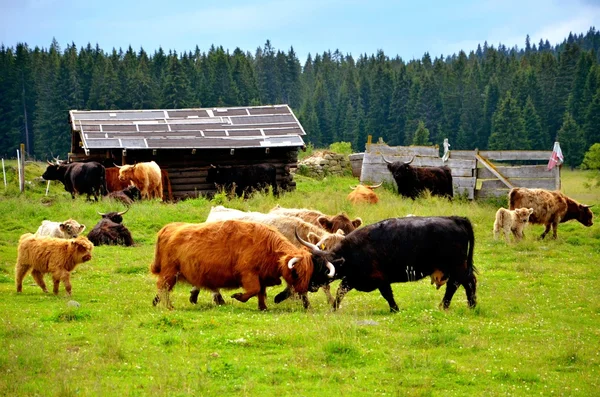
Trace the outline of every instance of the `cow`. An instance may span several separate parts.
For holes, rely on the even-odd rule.
[[[247,221],[251,221],[273,226],[298,248],[302,248],[305,246],[298,240],[297,235],[301,236],[322,249],[328,249],[343,239],[345,235],[343,231],[338,229],[335,233],[330,233],[321,228],[297,218],[271,214],[265,214],[258,212],[246,212],[221,206],[212,207],[205,222],[211,222],[235,219]],[[278,294],[275,299],[275,303],[279,303],[293,294],[291,290],[288,286],[283,292]],[[190,294],[190,303],[197,303],[198,289],[194,288]],[[329,302],[333,302],[329,286],[325,285],[323,290],[327,297]],[[300,296],[306,309],[310,304],[305,294]],[[215,301],[219,301],[219,297],[212,297]]]
[[[51,237],[67,239],[74,238],[81,234],[85,230],[86,226],[80,224],[75,220],[69,219],[63,222],[56,222],[44,220],[34,235],[37,237]]]
[[[148,162],[143,162],[132,165],[117,166],[119,169],[119,179],[124,182],[133,183],[140,191],[143,199],[149,199],[158,198],[163,199],[163,189],[161,169],[156,162],[152,161]]]
[[[227,192],[234,190],[237,197],[247,197],[255,191],[263,191],[271,186],[274,197],[279,196],[279,188],[276,177],[276,166],[269,164],[248,165],[234,166],[216,166],[211,164],[207,176],[207,183],[214,184],[217,189],[225,190]]]
[[[334,216],[325,215],[321,211],[306,209],[284,208],[277,205],[268,213],[279,215],[296,217],[320,227],[331,233],[334,233],[341,229],[346,234],[352,232],[362,224],[362,219],[357,217],[352,221],[345,213],[340,213]]]
[[[508,196],[509,207],[512,211],[516,208],[532,208],[534,210],[529,219],[530,224],[540,224],[545,225],[545,230],[539,238],[544,239],[552,226],[553,234],[553,238],[557,239],[557,230],[558,224],[574,219],[578,221],[585,226],[589,227],[593,225],[593,214],[590,208],[592,205],[581,204],[565,195],[559,191],[551,191],[543,189],[531,189],[518,187],[510,189]]]
[[[123,190],[130,186],[130,181],[123,181],[119,179],[120,169],[115,166],[113,167],[106,167],[106,178],[107,190],[109,193],[112,192],[122,191]]]
[[[510,234],[513,234],[515,241],[520,241],[524,236],[523,230],[529,221],[529,219],[534,210],[531,208],[518,208],[514,210],[508,210],[502,207],[497,210],[493,227],[493,233],[494,239],[498,239],[500,231],[502,229],[507,243],[510,243]]]
[[[92,256],[93,245],[89,240],[82,236],[72,239],[62,239],[51,237],[37,237],[30,233],[26,233],[21,236],[19,240],[17,261],[15,268],[15,281],[17,293],[22,293],[22,280],[30,270],[33,278],[44,292],[48,291],[42,276],[46,273],[51,273],[53,280],[53,293],[57,296],[60,282],[64,285],[67,295],[71,296],[70,272],[79,264],[91,260]]]
[[[139,189],[135,185],[131,185],[122,190],[114,191],[109,193],[105,197],[109,199],[120,201],[124,204],[130,206],[133,202],[141,199],[141,194]]]
[[[82,163],[81,162],[54,164],[48,161],[48,166],[42,176],[43,180],[58,180],[63,183],[66,191],[70,193],[74,200],[76,194],[87,194],[87,199],[90,200],[90,196],[94,196],[95,200],[107,193],[105,174],[105,167],[101,164],[95,161]]]
[[[472,308],[476,306],[476,270],[473,264],[474,236],[472,225],[468,218],[454,216],[444,217],[408,217],[387,219],[364,227],[349,234],[339,243],[326,253],[327,260],[335,265],[335,275],[333,279],[342,279],[333,305],[334,310],[338,309],[345,294],[352,289],[368,292],[378,289],[389,305],[391,312],[399,311],[392,292],[391,283],[414,281],[430,276],[432,281],[438,288],[446,283],[446,292],[440,305],[446,310],[450,305],[453,296],[460,285],[465,288],[468,304]],[[304,241],[305,245],[314,250],[319,249]],[[319,286],[311,281],[311,290]]]
[[[243,288],[246,292],[233,294],[232,298],[244,303],[254,296],[258,296],[258,310],[266,310],[266,288],[272,286],[281,284],[281,277],[298,293],[306,293],[309,287],[309,281],[317,279],[319,284],[327,284],[326,280],[334,276],[335,271],[334,264],[324,260],[323,250],[310,251],[296,247],[274,228],[260,223],[235,220],[197,224],[176,222],[165,225],[158,233],[154,260],[150,268],[151,273],[158,276],[157,285],[158,293],[152,302],[155,306],[163,297],[167,307],[172,308],[169,298],[169,293],[178,281],[186,281],[196,287],[211,290]]]
[[[352,204],[363,203],[376,204],[380,200],[374,190],[382,185],[383,182],[377,185],[358,185],[354,187],[351,186],[352,192],[348,194],[347,198]]]
[[[121,212],[98,213],[102,218],[87,235],[87,237],[95,246],[104,245],[117,245],[132,246],[134,243],[131,233],[122,223],[123,219],[122,215],[128,211],[128,209]]]
[[[446,166],[436,167],[414,167],[409,165],[414,161],[414,156],[409,162],[403,162],[399,161],[393,162],[389,161],[382,156],[397,185],[398,190],[398,194],[414,200],[426,190],[429,190],[432,196],[440,196],[452,199],[453,195],[453,185],[451,172],[450,168]]]

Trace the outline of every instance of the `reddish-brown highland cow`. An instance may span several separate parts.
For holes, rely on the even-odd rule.
[[[354,191],[348,194],[347,198],[352,204],[365,203],[374,204],[378,203],[379,199],[377,195],[374,190],[383,184],[381,183],[377,185],[359,185],[350,188]]]

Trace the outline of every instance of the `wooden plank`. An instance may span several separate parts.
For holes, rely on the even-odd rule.
[[[512,179],[511,181],[515,187],[536,188],[551,190],[555,190],[555,183],[554,179],[546,178],[544,179]],[[494,188],[492,189],[507,188],[500,180],[494,179],[496,180],[482,180],[481,183],[482,188]]]
[[[544,160],[548,161],[551,156],[551,151],[518,150],[517,150],[511,151],[480,151],[479,155],[490,160],[506,161],[513,160],[527,161],[528,160]]]
[[[489,170],[499,179],[509,188],[513,187],[514,186],[496,170],[494,165],[489,162],[489,161],[478,154],[476,154],[476,159],[482,164]]]
[[[369,147],[368,153],[373,154],[395,155],[402,156],[411,156],[415,155],[435,157],[439,157],[439,148],[436,146],[407,146],[409,147],[401,146],[391,147],[385,144],[379,144],[371,144]]]
[[[473,188],[463,187],[455,187],[455,191],[454,192],[455,196],[461,196],[465,194],[467,195],[467,198],[471,200],[474,199],[475,194],[475,190]]]
[[[472,177],[474,169],[472,168],[451,168],[451,173],[453,177]]]
[[[443,162],[441,158],[437,157],[415,156],[414,159],[410,165],[418,167],[427,166],[429,167],[433,166],[437,167],[445,165],[452,169],[453,168],[475,168],[476,164],[475,159],[454,159],[450,158],[447,162]],[[364,153],[363,164],[378,164],[383,165],[387,168],[387,164],[381,154]],[[399,161],[406,162],[410,161],[413,156],[402,156],[386,155],[385,158],[389,161]]]
[[[453,178],[453,185],[456,187],[467,187],[474,188],[476,184],[477,180],[475,177],[468,177],[462,178],[464,177],[460,177],[456,178]]]
[[[546,165],[533,165],[529,166],[496,166],[495,169],[506,178],[550,178],[554,179],[555,175],[552,171],[548,171]],[[496,176],[486,168],[479,168],[477,171],[477,177],[483,179],[492,179]]]
[[[502,197],[507,198],[509,190],[510,189],[482,189],[478,190],[475,190],[475,198],[478,199],[482,199],[494,197]]]

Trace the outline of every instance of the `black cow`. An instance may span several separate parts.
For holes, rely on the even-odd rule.
[[[122,190],[110,192],[106,197],[110,199],[118,200],[127,205],[131,205],[134,201],[141,200],[141,194],[139,189],[135,185],[131,185],[126,188]]]
[[[471,223],[467,218],[452,216],[449,217],[412,217],[387,219],[354,231],[330,250],[327,259],[336,266],[334,279],[342,280],[333,306],[334,310],[338,308],[345,294],[352,289],[368,292],[378,289],[387,301],[392,312],[399,310],[393,296],[391,283],[415,281],[431,275],[431,282],[436,284],[438,288],[447,283],[445,294],[441,303],[444,309],[448,308],[458,286],[462,285],[465,289],[469,307],[476,307],[476,270],[473,264],[474,234]],[[319,287],[319,283],[311,281],[311,291]],[[319,248],[307,242],[302,242],[313,250]]]
[[[87,199],[90,200],[90,196],[94,196],[95,200],[98,201],[98,197],[107,194],[105,168],[101,163],[91,161],[83,163],[79,162],[55,164],[48,162],[48,166],[42,176],[43,180],[58,180],[62,182],[67,192],[71,193],[73,200],[76,194],[87,194]]]
[[[120,212],[98,213],[103,217],[86,236],[95,246],[102,245],[120,245],[131,246],[134,244],[132,236],[130,232],[122,223],[123,219],[122,215],[129,210],[127,210]]]
[[[399,194],[414,200],[426,189],[430,191],[432,195],[444,196],[451,199],[453,196],[453,187],[451,171],[447,166],[435,167],[416,167],[410,166],[414,158],[407,162],[390,162],[382,156],[397,185]]]
[[[254,191],[266,189],[269,185],[272,186],[273,195],[278,197],[279,191],[276,179],[276,170],[275,166],[267,164],[261,164],[257,165],[231,166],[219,166],[211,165],[208,171],[207,180],[208,183],[214,183],[217,188],[229,191],[235,187],[235,194],[240,197],[243,195],[247,196]]]

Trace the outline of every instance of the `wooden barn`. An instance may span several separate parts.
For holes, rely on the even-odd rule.
[[[71,152],[68,157],[72,161],[96,160],[108,167],[113,163],[121,165],[154,160],[168,175],[174,200],[215,194],[215,185],[205,182],[210,165],[231,166],[270,164],[276,166],[278,183],[283,190],[296,189],[289,169],[297,166],[298,150],[306,145],[301,137],[307,134],[288,105],[215,108],[89,111],[70,110],[70,121],[72,132]],[[167,186],[165,186],[165,197],[168,197]]]

